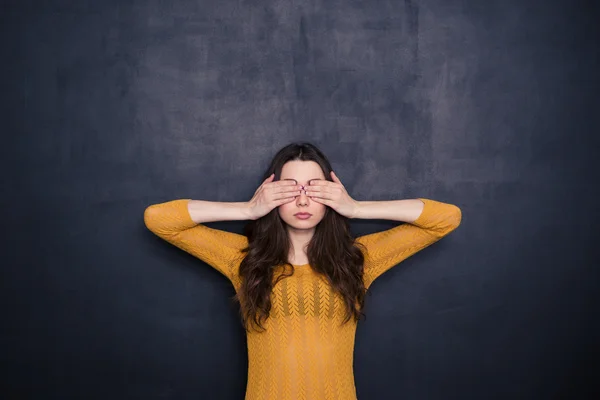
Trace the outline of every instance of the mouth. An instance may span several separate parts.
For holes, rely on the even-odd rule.
[[[313,214],[307,213],[298,213],[294,214],[296,217],[301,218],[307,218],[311,216]]]

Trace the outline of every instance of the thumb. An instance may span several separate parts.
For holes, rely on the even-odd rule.
[[[341,182],[337,176],[333,171],[331,171],[331,175],[333,180],[334,180],[334,182],[341,184]]]
[[[262,182],[265,183],[272,179],[273,177],[274,179],[274,173],[273,173]]]
[[[255,192],[255,195],[259,191],[261,187],[267,183],[269,183],[269,180],[274,177],[274,174],[272,174],[268,177],[259,185],[258,186]]]

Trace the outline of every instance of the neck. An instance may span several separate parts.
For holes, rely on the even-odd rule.
[[[293,264],[307,264],[307,254],[306,256],[307,247],[314,234],[314,228],[308,229],[297,229],[292,227],[288,227],[288,236],[289,236],[291,245],[289,257]]]

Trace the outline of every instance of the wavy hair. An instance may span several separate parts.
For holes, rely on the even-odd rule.
[[[241,251],[247,254],[241,262],[239,269],[241,286],[232,299],[239,304],[241,320],[247,331],[249,322],[265,330],[262,324],[269,316],[271,308],[271,294],[273,287],[281,280],[294,274],[294,267],[288,260],[291,242],[286,229],[286,224],[279,215],[277,206],[264,216],[248,222],[243,229],[249,245]],[[359,247],[364,248],[351,234],[348,219],[326,205],[324,217],[315,228],[315,232],[307,247],[307,255],[310,266],[315,272],[324,276],[334,290],[342,296],[346,307],[345,324],[353,317],[357,322],[363,314],[366,290],[363,280],[364,266],[364,256]],[[274,173],[274,181],[279,180],[283,166],[289,161],[313,161],[320,165],[327,180],[333,181],[330,174],[332,169],[330,163],[323,153],[313,144],[306,142],[288,144],[277,152],[263,176],[263,181]],[[273,283],[274,271],[278,266],[291,267],[290,274],[281,274]]]

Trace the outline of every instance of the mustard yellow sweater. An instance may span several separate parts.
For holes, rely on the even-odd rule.
[[[248,370],[245,400],[356,400],[353,367],[353,357],[356,323],[353,319],[341,326],[345,311],[341,296],[333,291],[324,279],[319,279],[309,265],[295,265],[295,274],[280,281],[274,288],[271,296],[272,306],[269,318],[264,322],[265,332],[252,331],[247,334]],[[147,228],[160,237],[203,261],[220,272],[230,280],[236,291],[240,288],[238,269],[244,254],[239,251],[248,244],[246,236],[212,228],[193,222],[187,208],[188,198],[150,205],[143,216]],[[420,198],[424,203],[424,208],[418,219],[411,223],[404,223],[387,230],[362,236],[355,239],[366,246],[364,280],[367,289],[376,278],[405,259],[437,241],[458,227],[461,221],[461,210],[456,205]]]

